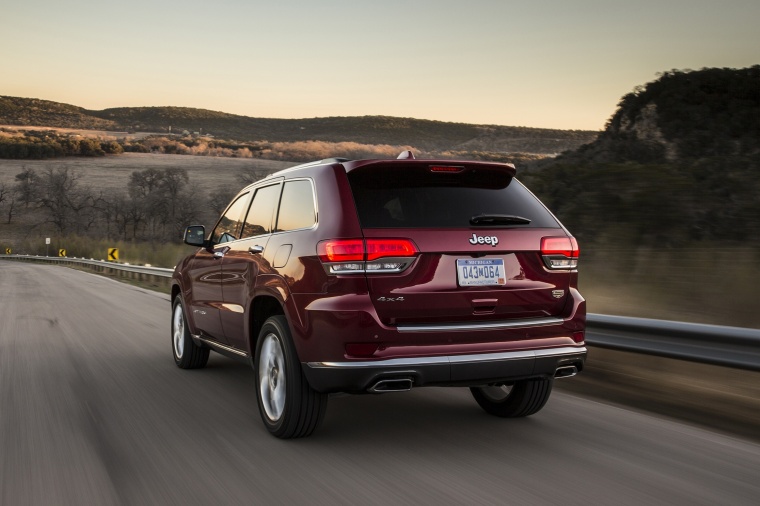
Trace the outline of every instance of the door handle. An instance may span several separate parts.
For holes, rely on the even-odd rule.
[[[224,247],[217,250],[216,249],[213,253],[213,257],[216,259],[220,259],[224,257],[225,255],[230,249],[229,247]]]
[[[263,252],[264,251],[264,247],[260,245],[255,245],[250,247],[249,247],[248,251],[252,254],[259,254]]]

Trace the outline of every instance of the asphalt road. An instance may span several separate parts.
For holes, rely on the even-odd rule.
[[[324,424],[310,439],[283,441],[271,437],[262,425],[256,408],[252,371],[245,365],[214,354],[205,370],[184,371],[174,367],[170,349],[168,296],[63,267],[0,261],[0,505],[222,504],[500,504],[533,505],[612,504],[757,505],[760,498],[760,445],[555,391],[544,411],[524,420],[501,420],[482,413],[465,389],[421,389],[399,394],[332,397]]]

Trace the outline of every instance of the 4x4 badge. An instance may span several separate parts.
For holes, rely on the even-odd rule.
[[[553,290],[552,293],[553,297],[558,299],[563,297],[565,292],[564,290]]]

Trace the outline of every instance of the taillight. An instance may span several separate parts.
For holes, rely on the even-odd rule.
[[[408,239],[366,239],[366,260],[370,261],[385,257],[408,257],[416,255],[417,250],[413,242]]]
[[[388,238],[374,238],[365,240],[359,239],[338,239],[323,241],[317,244],[317,253],[329,274],[378,273],[388,273],[401,272],[409,266],[419,251],[410,239]]]
[[[579,248],[575,237],[565,237],[544,237],[541,241],[541,251],[542,257],[546,266],[551,269],[576,269],[578,264]]]
[[[320,259],[325,262],[363,261],[365,258],[364,245],[362,239],[348,239],[346,240],[341,240],[323,241],[319,243],[317,248]]]

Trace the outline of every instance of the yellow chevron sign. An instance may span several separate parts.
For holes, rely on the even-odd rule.
[[[119,257],[119,252],[118,248],[109,248],[108,251],[108,261],[118,261]]]
[[[67,255],[67,253],[65,249],[59,249],[58,252],[58,256],[61,257],[66,257]]]
[[[5,250],[5,254],[10,255],[12,252],[11,248],[6,248]]]

